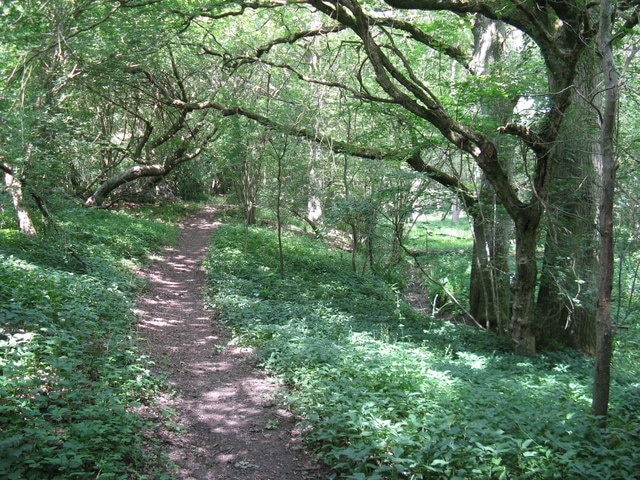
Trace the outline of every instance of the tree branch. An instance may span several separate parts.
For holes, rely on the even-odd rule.
[[[363,11],[356,0],[345,0],[329,5],[321,0],[313,0],[309,2],[328,15],[350,22],[351,27],[360,38],[374,70],[377,82],[388,95],[394,99],[396,103],[415,115],[429,122],[450,142],[458,148],[472,156],[492,184],[510,215],[514,218],[521,215],[525,204],[520,200],[507,172],[502,168],[498,159],[496,146],[485,136],[467,126],[454,121],[430,91],[423,88],[422,84],[401,72],[385,54],[374,38],[369,25],[373,22]],[[343,11],[348,8],[350,13]]]
[[[336,33],[344,30],[348,27],[341,25],[331,26],[321,27],[317,29],[299,31],[284,37],[277,38],[257,49],[255,55],[258,59],[268,52],[277,45],[284,44],[292,44],[301,39],[306,38],[326,35],[332,33]]]
[[[270,118],[238,106],[234,107],[226,106],[216,102],[207,101],[194,104],[184,105],[184,108],[193,109],[203,109],[210,108],[220,111],[223,116],[239,115],[252,120],[266,127],[288,135],[299,137],[317,143],[334,152],[372,160],[401,159],[415,170],[426,175],[458,196],[464,206],[468,209],[476,204],[477,200],[473,194],[459,179],[425,163],[421,158],[420,149],[416,149],[409,153],[391,152],[369,147],[360,146],[347,142],[336,140],[329,136],[306,129],[287,125],[283,125]],[[174,99],[173,105],[179,106],[180,102]]]
[[[409,22],[397,19],[382,18],[374,15],[372,19],[377,26],[384,26],[400,30],[406,32],[416,41],[426,46],[451,58],[461,64],[465,69],[469,69],[469,65],[471,58],[468,54],[461,49],[445,43],[426,33]]]
[[[376,96],[368,92],[361,81],[358,82],[362,90],[358,90],[342,83],[322,80],[310,77],[302,73],[290,65],[271,62],[261,59],[260,62],[265,65],[272,67],[290,71],[301,80],[308,83],[330,87],[336,88],[351,93],[353,97],[364,101],[382,103],[389,103],[393,104],[397,103],[393,99]],[[357,78],[361,78],[359,74]]]
[[[241,0],[239,1],[220,1],[218,6],[222,6],[225,8],[216,12],[215,7],[203,8],[192,12],[188,12],[177,9],[170,10],[171,13],[179,15],[183,17],[188,24],[194,20],[200,17],[216,20],[234,16],[242,16],[248,8],[254,10],[272,8],[279,8],[287,5],[286,0],[279,0],[260,2],[246,2]],[[162,0],[150,0],[154,2]],[[235,10],[231,8],[236,7]]]
[[[454,193],[468,212],[472,211],[472,207],[477,203],[477,199],[467,186],[462,183],[458,177],[446,173],[427,164],[423,161],[419,150],[416,150],[406,161],[415,171],[424,173],[430,178]]]
[[[14,175],[12,167],[8,164],[3,162],[1,163],[0,164],[0,170],[9,175]]]
[[[538,155],[546,155],[549,150],[549,145],[536,133],[528,127],[512,123],[507,123],[506,125],[498,127],[497,130],[500,134],[508,134],[516,136],[523,140],[528,147]]]

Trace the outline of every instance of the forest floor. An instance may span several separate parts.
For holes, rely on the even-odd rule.
[[[251,350],[230,344],[231,336],[228,328],[220,325],[204,305],[205,273],[200,267],[216,225],[214,208],[205,208],[182,223],[179,244],[164,251],[163,258],[141,272],[149,284],[136,306],[139,323],[140,348],[148,355],[174,392],[157,399],[161,407],[175,411],[179,427],[155,432],[165,444],[170,458],[178,467],[176,478],[183,480],[308,480],[327,479],[327,473],[302,446],[296,418],[281,402],[283,387],[258,368]]]

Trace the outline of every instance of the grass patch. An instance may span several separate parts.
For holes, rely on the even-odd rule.
[[[619,345],[618,361],[624,370],[616,370],[610,429],[599,431],[590,415],[591,361],[573,353],[557,353],[529,358],[512,355],[509,341],[464,325],[437,322],[417,314],[401,302],[395,290],[376,277],[353,273],[340,255],[307,238],[285,234],[285,275],[279,275],[275,234],[265,229],[226,226],[216,229],[205,265],[209,276],[209,304],[234,331],[237,341],[256,347],[260,363],[290,384],[289,402],[306,423],[307,439],[340,479],[496,479],[633,478],[640,464],[640,441],[636,430],[640,423],[638,350]]]
[[[456,224],[448,218],[442,218],[442,214],[437,212],[422,216],[415,224],[409,233],[405,242],[407,247],[411,249],[435,252],[442,252],[462,250],[465,251],[471,251],[473,244],[473,239],[467,217],[463,215]]]
[[[135,285],[131,269],[148,261],[149,255],[177,238],[178,229],[158,211],[116,212],[67,206],[54,212],[58,226],[34,238],[27,238],[12,230],[0,230],[0,414],[0,477],[10,479],[59,479],[82,478],[120,479],[165,478],[164,461],[151,446],[153,440],[144,434],[150,426],[134,411],[138,405],[149,403],[160,385],[135,346],[134,319],[130,309]],[[178,213],[174,208],[166,218],[173,221]]]

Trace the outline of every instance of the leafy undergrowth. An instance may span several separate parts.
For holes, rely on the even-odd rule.
[[[144,434],[149,426],[134,411],[138,405],[148,403],[160,385],[135,347],[134,319],[130,309],[135,283],[130,269],[149,259],[148,255],[177,238],[177,228],[156,218],[157,213],[149,209],[128,213],[68,207],[55,212],[58,226],[35,238],[27,238],[12,230],[0,230],[0,396],[0,477],[9,479],[136,478],[162,478],[165,467],[150,438]],[[180,214],[173,210],[170,217]]]
[[[285,236],[285,273],[279,275],[276,235],[264,229],[227,226],[217,229],[205,264],[209,277],[209,303],[222,320],[233,326],[237,341],[256,347],[261,364],[282,377],[290,387],[289,402],[306,423],[306,438],[340,479],[549,479],[636,478],[640,464],[640,441],[636,430],[640,424],[640,390],[637,349],[619,345],[619,365],[614,382],[610,428],[601,432],[590,415],[591,361],[571,353],[546,354],[533,358],[514,356],[503,340],[467,326],[434,321],[416,314],[401,302],[392,288],[372,276],[351,273],[339,255],[304,237]],[[637,329],[628,334],[640,339]]]

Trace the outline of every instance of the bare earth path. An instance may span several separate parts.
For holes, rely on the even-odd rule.
[[[206,276],[200,266],[209,244],[210,235],[216,226],[213,209],[207,208],[186,220],[182,225],[182,234],[178,247],[167,249],[163,259],[141,273],[150,281],[144,295],[137,304],[141,348],[155,361],[159,371],[168,375],[167,382],[174,387],[177,394],[163,401],[178,412],[182,435],[165,434],[170,456],[179,468],[177,478],[186,480],[313,480],[327,478],[300,445],[294,417],[278,403],[278,383],[256,368],[250,351],[229,345],[229,332],[212,318],[202,302]]]

